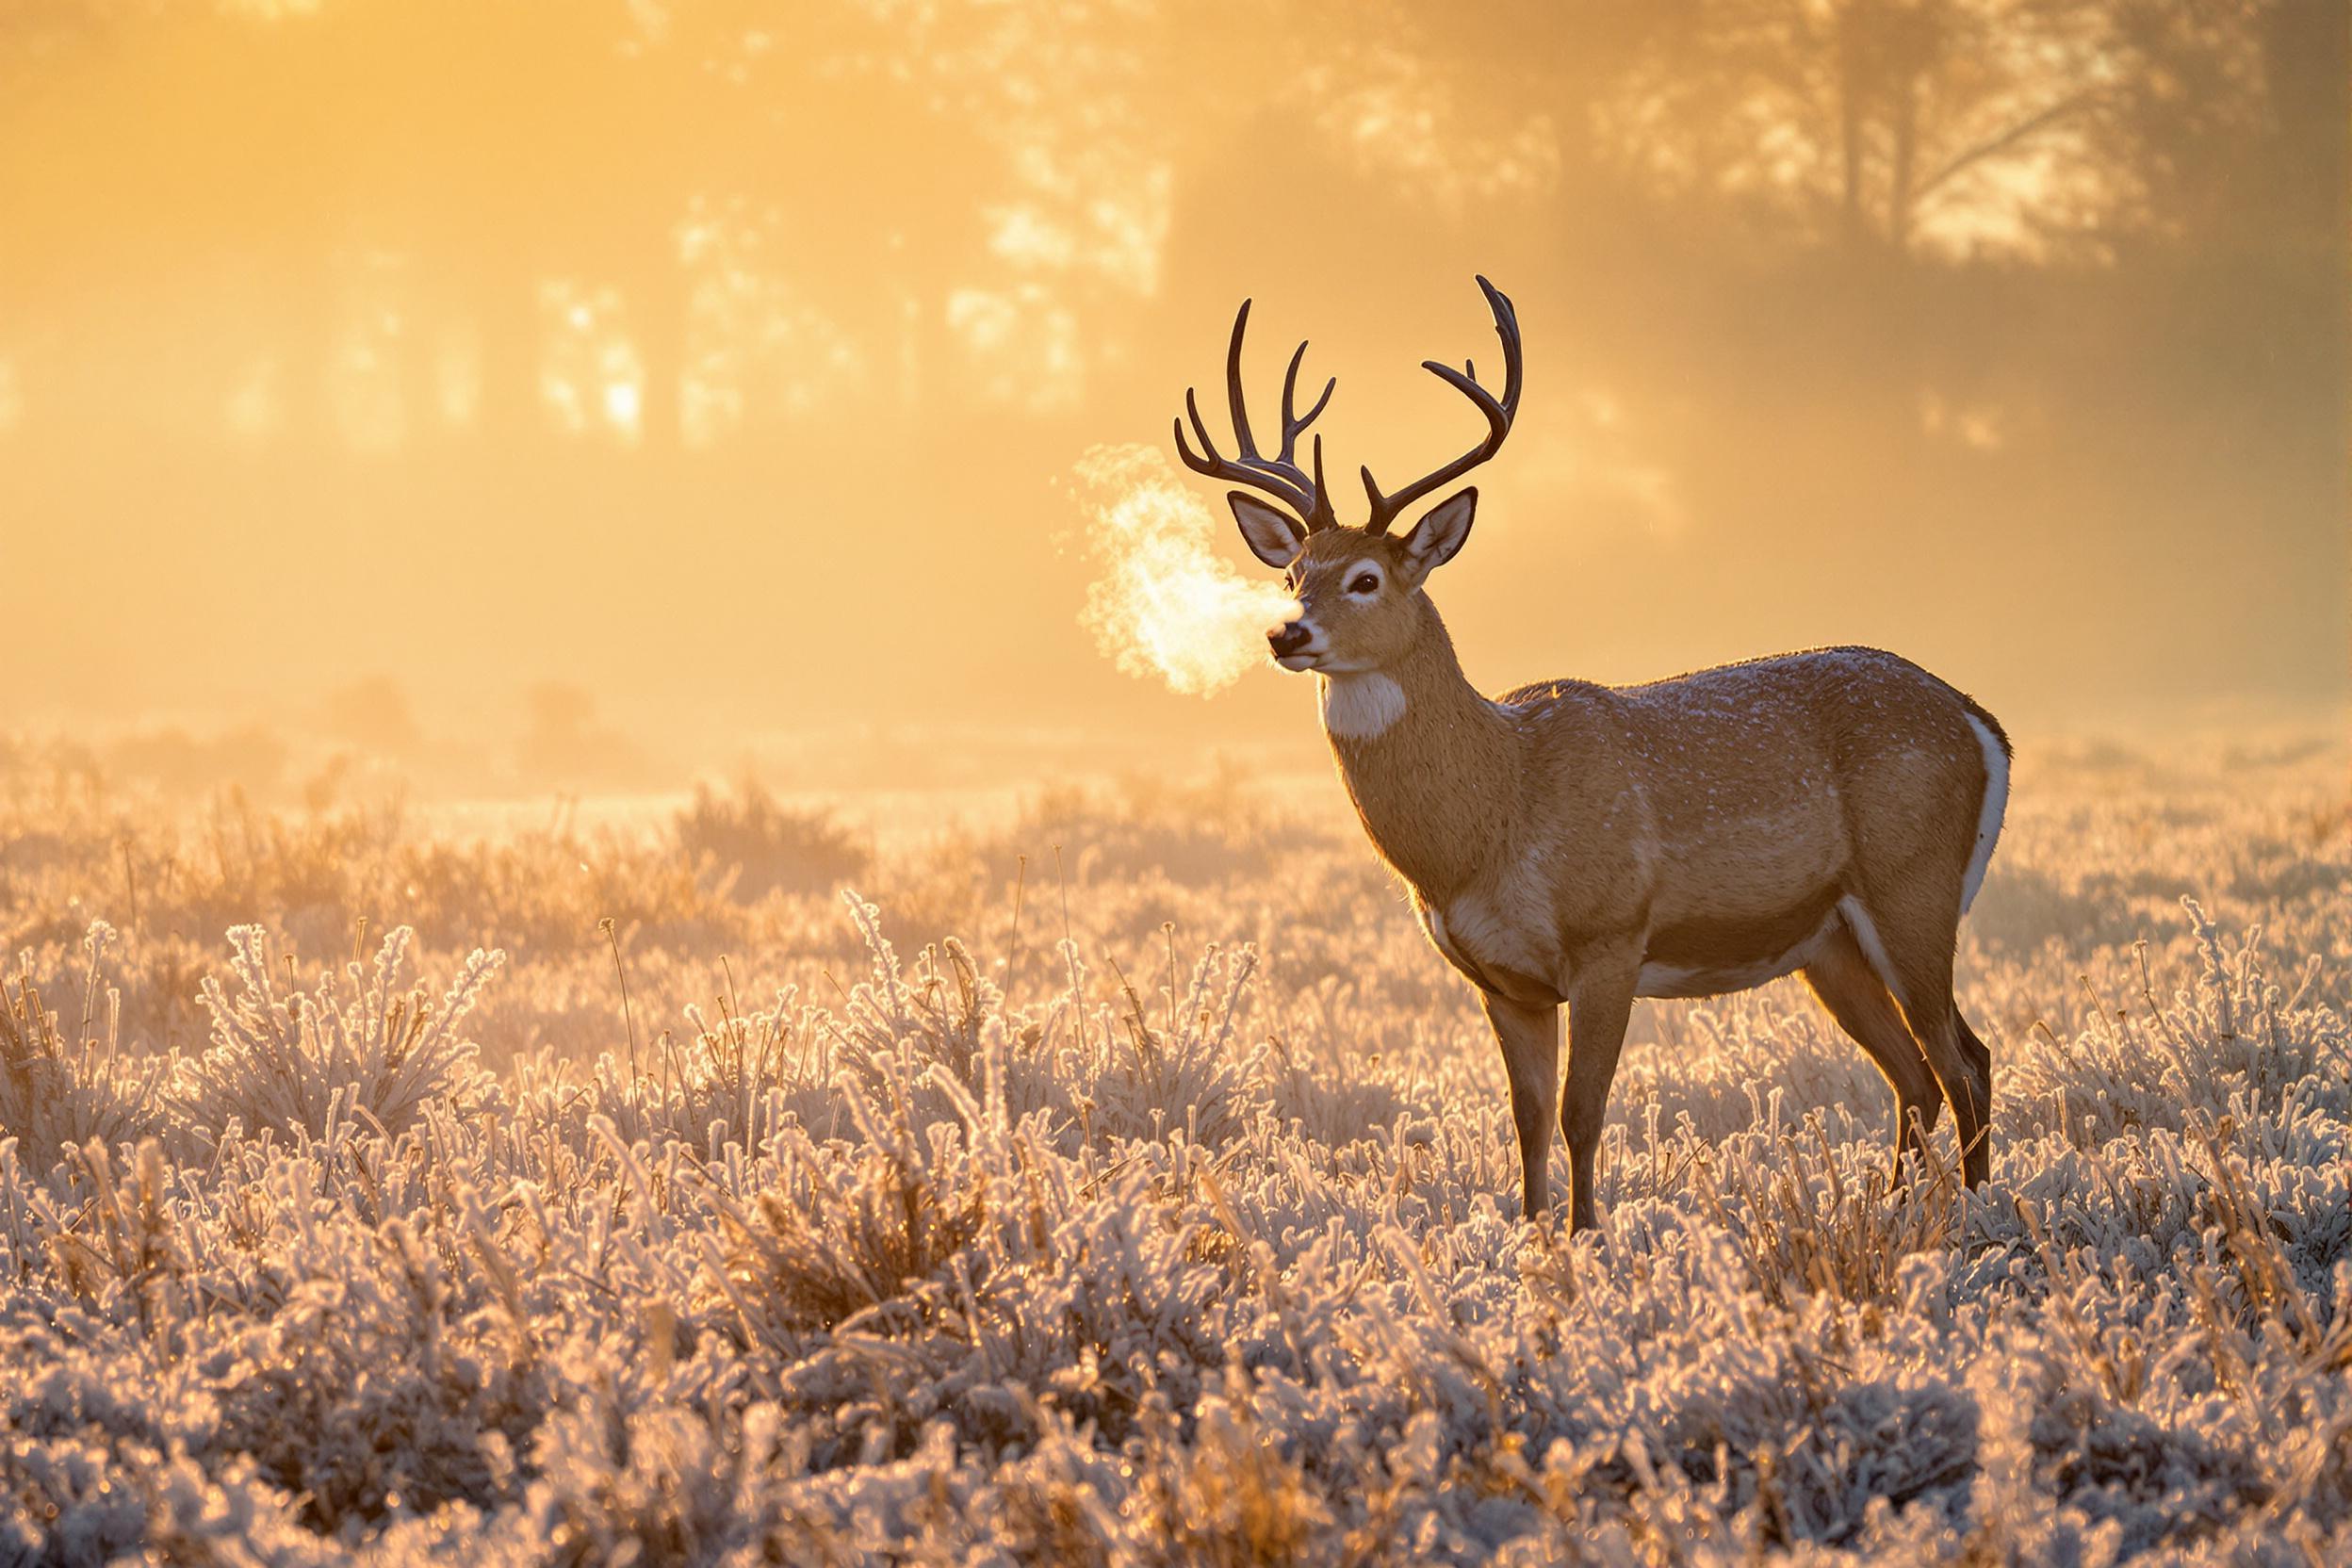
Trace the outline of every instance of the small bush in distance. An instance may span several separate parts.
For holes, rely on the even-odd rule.
[[[745,778],[729,793],[698,784],[693,804],[677,814],[674,830],[679,850],[690,862],[731,880],[725,883],[731,897],[752,903],[774,891],[792,893],[828,891],[862,874],[869,859],[849,830],[822,811],[794,810],[782,805],[754,779]]]

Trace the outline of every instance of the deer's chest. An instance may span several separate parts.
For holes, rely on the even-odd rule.
[[[1440,903],[1415,892],[1414,904],[1429,941],[1448,963],[1482,988],[1527,1004],[1556,1004],[1562,1001],[1563,961],[1553,927],[1549,905],[1541,889],[1524,890],[1506,884],[1470,889]]]

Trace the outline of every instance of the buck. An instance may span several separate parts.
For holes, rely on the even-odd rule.
[[[1319,433],[1303,467],[1297,443],[1336,390],[1333,377],[1303,416],[1294,413],[1302,341],[1283,377],[1280,450],[1261,455],[1245,407],[1240,362],[1250,302],[1236,314],[1225,366],[1235,457],[1219,453],[1189,389],[1175,442],[1188,467],[1237,486],[1228,498],[1245,542],[1262,562],[1285,573],[1297,613],[1266,634],[1277,663],[1317,676],[1321,718],[1346,788],[1375,847],[1409,886],[1414,909],[1438,953],[1475,985],[1506,1064],[1527,1217],[1544,1212],[1554,1111],[1568,1147],[1572,1229],[1595,1224],[1595,1159],[1609,1089],[1636,998],[1721,995],[1797,972],[1889,1082],[1897,1105],[1896,1176],[1952,1104],[1968,1186],[1986,1179],[1992,1060],[1952,995],[1957,924],[1982,882],[2003,820],[2011,754],[2002,727],[1970,697],[1904,659],[1870,648],[1841,647],[1781,654],[1630,687],[1549,679],[1488,699],[1467,680],[1425,582],[1467,542],[1478,499],[1474,487],[1446,496],[1398,536],[1390,528],[1404,512],[1495,455],[1512,428],[1524,383],[1520,332],[1511,302],[1480,277],[1505,360],[1499,398],[1465,366],[1424,362],[1485,416],[1479,443],[1404,488],[1385,493],[1364,468],[1369,514],[1361,527],[1341,524],[1325,480]],[[1565,1099],[1560,1099],[1559,1009],[1569,1010]]]

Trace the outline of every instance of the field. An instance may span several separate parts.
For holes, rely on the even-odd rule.
[[[2339,757],[2240,751],[2164,763],[2111,748],[2026,749],[1993,874],[1963,934],[1960,995],[1998,1063],[1992,1183],[1955,1191],[1948,1119],[1931,1166],[1889,1191],[1890,1094],[1794,981],[1708,1003],[1642,1004],[1612,1103],[1599,1236],[1522,1222],[1501,1066],[1466,988],[1429,949],[1351,821],[1306,820],[1236,782],[1044,792],[992,828],[910,822],[877,844],[743,787],[626,830],[549,815],[471,841],[386,807],[164,808],[27,747],[0,763],[0,1560],[584,1562],[2352,1561],[2352,855]]]

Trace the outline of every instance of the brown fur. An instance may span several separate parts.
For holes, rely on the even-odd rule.
[[[1324,700],[1338,768],[1374,845],[1405,880],[1440,952],[1479,987],[1511,1075],[1527,1213],[1543,1208],[1558,1051],[1558,1004],[1570,1005],[1569,1086],[1559,1116],[1571,1155],[1572,1223],[1593,1224],[1593,1160],[1606,1096],[1636,994],[1712,995],[1799,968],[1839,1022],[1874,1057],[1895,1089],[1903,1127],[1897,1160],[1933,1125],[1940,1099],[1953,1103],[1970,1184],[1985,1178],[1991,1061],[1952,1000],[1952,954],[1981,811],[1993,782],[1970,716],[2000,731],[1970,700],[1903,659],[1853,647],[1784,655],[1626,689],[1553,680],[1488,700],[1467,681],[1422,580],[1467,533],[1465,505],[1458,532],[1430,561],[1430,543],[1327,528],[1304,539],[1290,574],[1330,674]],[[1331,714],[1386,713],[1401,694],[1401,714],[1346,734]],[[1369,561],[1386,579],[1370,597],[1345,591]],[[1874,932],[1887,973],[1870,956]]]

